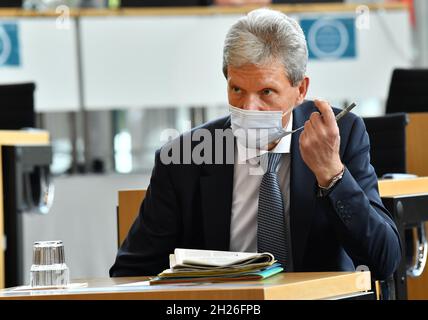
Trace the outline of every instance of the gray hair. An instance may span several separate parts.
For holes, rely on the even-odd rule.
[[[295,86],[305,77],[306,67],[308,59],[308,52],[304,34],[300,26],[295,20],[280,12],[265,8],[261,9],[253,10],[233,24],[226,36],[224,45],[223,56],[223,73],[227,79],[227,66],[230,65],[236,67],[246,64],[252,64],[259,65],[279,60],[284,66],[286,74],[292,85]]]

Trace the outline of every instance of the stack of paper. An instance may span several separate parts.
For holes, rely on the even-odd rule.
[[[150,284],[164,284],[194,282],[222,282],[229,281],[258,280],[267,278],[284,270],[276,261],[271,253],[252,253],[204,250],[184,249],[177,248],[170,256],[170,268],[165,270],[156,277],[150,280]]]

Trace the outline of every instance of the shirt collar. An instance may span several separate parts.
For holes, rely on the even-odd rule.
[[[269,151],[265,150],[259,150],[255,149],[247,148],[239,143],[236,143],[237,147],[237,155],[238,163],[244,163],[250,159],[255,158]],[[289,134],[281,139],[277,145],[271,150],[268,152],[277,153],[290,153],[291,140],[292,134]],[[290,118],[288,122],[286,127],[286,131],[291,131],[293,123],[293,112],[290,113]]]

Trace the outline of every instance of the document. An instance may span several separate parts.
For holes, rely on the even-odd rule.
[[[208,269],[215,268],[240,267],[246,265],[258,264],[259,263],[263,264],[272,262],[274,259],[273,255],[269,253],[255,253],[239,252],[221,251],[207,250],[185,249],[178,248],[174,250],[174,254],[170,256],[170,268],[173,269],[185,268],[189,267],[194,268]]]
[[[201,250],[176,248],[170,256],[170,268],[165,270],[156,277],[150,280],[150,284],[174,283],[189,282],[222,282],[229,281],[258,280],[266,278],[283,271],[283,267],[276,261],[271,253],[252,253],[223,251]]]

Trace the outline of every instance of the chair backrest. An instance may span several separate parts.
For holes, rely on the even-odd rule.
[[[375,169],[378,177],[380,177],[387,173],[406,173],[406,126],[408,121],[406,113],[396,113],[378,117],[369,117],[363,118],[370,140],[370,151],[371,163]]]
[[[23,2],[23,0],[2,0],[0,3],[0,7],[7,7],[18,8],[22,8]]]
[[[126,237],[132,224],[135,220],[138,215],[141,204],[145,197],[146,190],[126,190],[122,191],[119,191],[118,198],[117,222],[118,230],[118,247],[122,244]]]
[[[395,69],[392,76],[386,105],[386,113],[391,113],[404,112],[408,113],[417,112],[428,112],[428,69]]]
[[[18,130],[24,127],[35,127],[34,95],[35,85],[34,83],[22,83],[18,84],[14,84],[0,85],[0,99],[1,103],[0,108],[0,129],[11,130]]]

